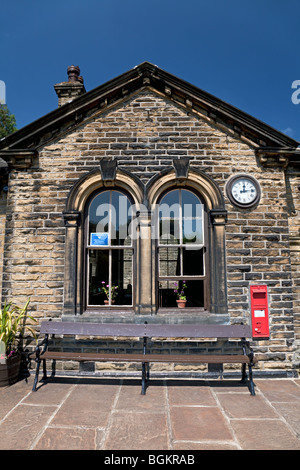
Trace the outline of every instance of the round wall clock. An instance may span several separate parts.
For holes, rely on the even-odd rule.
[[[254,206],[259,201],[261,194],[260,186],[256,179],[251,176],[247,175],[237,175],[230,179],[226,187],[227,196],[233,204],[239,207],[244,208],[248,208]]]

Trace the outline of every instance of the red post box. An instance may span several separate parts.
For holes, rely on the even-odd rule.
[[[254,285],[250,287],[251,311],[252,334],[253,338],[269,338],[269,325],[268,304],[268,300],[267,285]]]

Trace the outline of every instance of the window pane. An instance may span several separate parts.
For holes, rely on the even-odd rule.
[[[187,288],[185,290],[187,301],[186,307],[194,307],[196,308],[199,307],[204,307],[204,281],[200,280],[190,280],[186,281]]]
[[[89,305],[104,305],[104,301],[106,298],[105,294],[102,291],[103,281],[105,286],[108,284],[109,276],[109,250],[89,250],[88,262],[89,270],[88,295],[88,301]]]
[[[111,245],[127,245],[131,244],[128,235],[128,230],[131,219],[129,215],[130,202],[126,196],[122,193],[118,191],[112,191],[112,198],[111,221]]]
[[[161,247],[159,250],[159,274],[162,278],[162,276],[176,276],[180,275],[180,249],[175,247]]]
[[[161,203],[159,204],[165,204],[169,206],[169,207],[173,206],[174,210],[179,204],[179,190],[171,190],[161,199]],[[179,213],[178,214],[179,216]]]
[[[113,190],[111,191],[104,191],[97,195],[91,202],[89,210],[89,226],[88,245],[108,245],[110,244],[114,246],[119,245],[131,245],[131,238],[128,233],[131,217],[129,214],[130,201],[124,194],[118,191]],[[100,236],[105,233],[109,235],[108,239],[105,243],[105,237]],[[91,234],[94,234],[94,240],[92,243]]]
[[[192,250],[183,248],[183,275],[191,275],[189,276],[196,275],[204,275],[204,257],[203,248],[198,250]]]
[[[159,283],[159,306],[164,308],[169,307],[175,307],[177,306],[176,301],[176,296],[173,290],[177,287],[176,286],[177,281],[163,280],[162,279]]]
[[[133,272],[132,265],[133,254],[132,249],[126,249],[122,250],[89,250],[89,305],[103,305],[108,303],[106,301],[111,300],[110,305],[132,305],[132,284],[133,280],[132,276]],[[111,264],[109,261],[111,256]],[[111,266],[111,274],[109,267]],[[109,281],[111,278],[111,285]]]
[[[191,192],[186,190],[182,190],[182,219],[183,241],[184,244],[189,244],[193,243],[198,244],[203,244],[203,206],[200,200],[196,195]]]
[[[91,233],[108,233],[109,229],[109,213],[110,191],[104,191],[96,196],[92,201],[90,205],[89,212],[89,223],[88,240],[88,244],[91,244]]]
[[[180,244],[180,217],[179,194],[179,190],[173,190],[166,194],[162,199],[159,208],[159,219],[160,221],[159,226],[160,234],[159,232],[160,240],[161,244]]]
[[[160,244],[166,245],[175,244],[179,244],[180,242],[180,223],[179,219],[169,219],[165,218],[160,220]]]
[[[132,276],[133,272],[132,265],[132,260],[133,254],[131,249],[126,249],[122,250],[112,250],[112,293],[111,295],[115,305],[132,305],[132,283],[133,281]]]
[[[198,218],[188,218],[188,217],[183,219],[183,244],[203,244],[203,236],[202,219]]]
[[[199,197],[190,191],[188,190],[180,189],[178,190],[172,190],[163,197],[160,203],[159,210],[159,243],[167,245],[174,244],[204,244],[203,229],[203,206]]]
[[[187,298],[186,308],[199,308],[204,307],[204,280],[185,280],[186,287],[185,290],[186,300]],[[175,282],[180,290],[183,282],[180,280],[176,281],[164,280],[159,281],[159,306],[163,308],[173,308],[178,306],[176,302],[177,296],[174,290],[176,287]]]

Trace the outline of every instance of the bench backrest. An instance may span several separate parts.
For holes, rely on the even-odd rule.
[[[183,337],[192,338],[236,338],[251,337],[251,332],[250,327],[246,325],[219,325],[177,324],[173,325],[163,324],[147,324],[146,327],[147,337],[178,337],[185,338]]]
[[[250,325],[224,325],[178,324],[173,325],[165,324],[158,324],[144,323],[140,324],[126,323],[101,323],[79,322],[65,322],[42,321],[40,333],[45,334],[70,335],[95,336],[110,336],[139,337],[176,338],[247,338],[252,337]]]
[[[93,336],[121,336],[128,337],[137,336],[141,337],[145,336],[145,331],[144,324],[111,323],[102,323],[80,322],[60,322],[46,321],[41,323],[41,328],[40,332],[45,334],[70,335]]]

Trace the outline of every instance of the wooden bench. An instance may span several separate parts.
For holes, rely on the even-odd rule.
[[[46,367],[46,360],[109,362],[119,362],[142,363],[142,394],[145,394],[150,375],[150,363],[202,364],[214,364],[237,363],[242,364],[242,377],[241,382],[247,383],[246,364],[249,369],[249,386],[251,395],[255,395],[252,370],[253,365],[257,362],[246,338],[251,338],[251,328],[246,325],[217,325],[175,324],[176,325],[146,323],[142,324],[120,323],[62,322],[55,322],[50,320],[41,322],[40,334],[45,335],[44,339],[35,351],[36,371],[33,388],[36,392],[40,366],[43,360],[43,380],[47,380]],[[66,335],[127,338],[137,337],[143,339],[143,352],[139,354],[133,353],[92,353],[50,351],[49,346],[49,335]],[[147,348],[147,342],[149,338],[179,339],[186,338],[226,338],[241,340],[241,354],[164,354],[152,354]],[[39,347],[43,345],[43,350]]]

